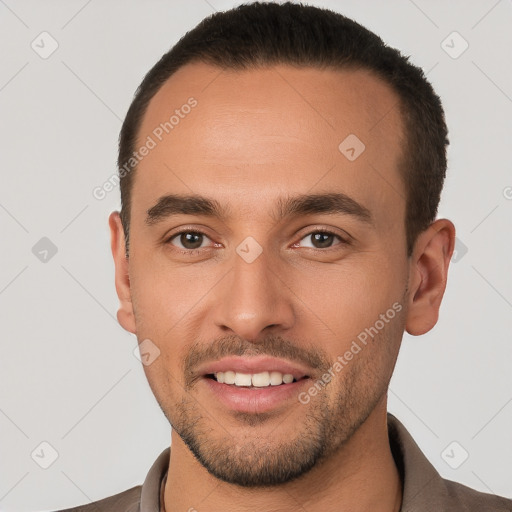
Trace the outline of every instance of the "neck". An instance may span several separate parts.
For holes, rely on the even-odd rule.
[[[164,512],[188,511],[211,512],[221,510],[236,510],[246,512],[269,510],[282,512],[295,511],[299,508],[311,512],[332,512],[340,510],[383,512],[399,512],[402,499],[402,483],[389,446],[385,400],[382,401],[343,447],[298,479],[279,486],[262,488],[244,488],[221,481],[210,474],[199,463],[177,435],[172,436],[170,461],[164,493]]]

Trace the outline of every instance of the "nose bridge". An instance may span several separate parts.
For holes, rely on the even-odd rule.
[[[284,329],[290,328],[293,322],[293,307],[286,292],[287,288],[282,284],[276,259],[269,256],[254,240],[246,240],[239,245],[233,259],[233,266],[230,275],[223,288],[215,318],[217,325],[223,328],[228,328],[248,340],[255,340],[265,328],[278,326]]]

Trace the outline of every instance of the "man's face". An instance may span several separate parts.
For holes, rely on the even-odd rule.
[[[139,134],[138,148],[151,137],[157,143],[137,167],[132,195],[129,272],[134,324],[124,326],[136,333],[140,343],[148,338],[160,351],[160,356],[144,369],[157,401],[173,427],[202,464],[216,477],[243,485],[271,485],[294,479],[343,446],[376,408],[385,408],[385,396],[404,330],[408,273],[405,231],[405,190],[398,171],[404,137],[395,93],[370,72],[303,69],[281,66],[241,72],[225,71],[201,63],[182,67],[151,100]],[[204,196],[217,204],[224,212],[223,218],[163,201],[148,216],[148,211],[167,195]],[[289,199],[327,194],[331,197],[307,202],[298,212],[285,208]],[[252,387],[216,382],[214,374],[221,371],[229,383],[234,371],[236,382]],[[160,127],[177,111],[179,119],[167,133]],[[279,373],[293,376],[295,382],[278,385]],[[198,102],[193,108],[181,108],[191,96]]]

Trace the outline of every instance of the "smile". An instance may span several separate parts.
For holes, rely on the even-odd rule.
[[[257,373],[243,373],[229,370],[224,372],[215,372],[212,376],[217,382],[241,387],[255,387],[259,388],[271,386],[278,386],[284,384],[290,384],[296,380],[293,375],[288,373],[284,374],[278,371],[265,371]]]

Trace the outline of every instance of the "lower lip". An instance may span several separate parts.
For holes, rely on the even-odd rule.
[[[268,412],[282,405],[288,401],[293,400],[299,403],[298,396],[300,389],[311,379],[305,378],[298,381],[287,384],[260,388],[250,387],[241,387],[220,383],[213,379],[205,377],[202,379],[218,401],[231,410],[240,412],[257,413]]]

